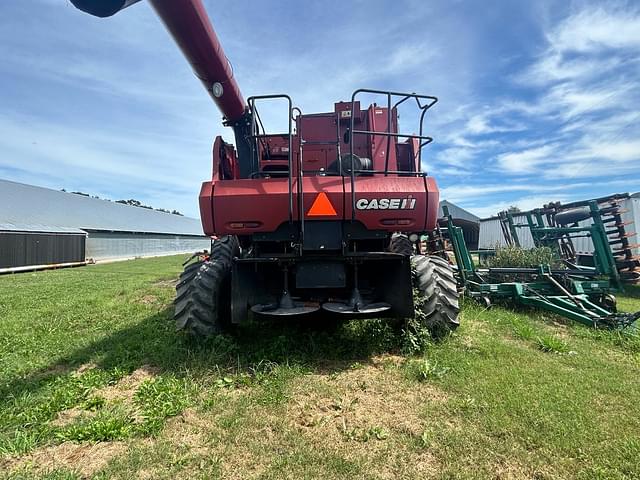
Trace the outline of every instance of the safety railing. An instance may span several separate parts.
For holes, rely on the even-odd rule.
[[[351,113],[349,133],[350,159],[354,157],[354,136],[359,135],[386,136],[387,142],[385,157],[385,170],[362,170],[350,169],[350,179],[352,206],[352,221],[355,220],[356,204],[355,178],[357,174],[382,174],[386,176],[396,174],[422,176],[426,175],[420,171],[422,163],[422,149],[434,139],[423,134],[424,128],[424,119],[427,111],[438,101],[437,97],[431,96],[371,89],[358,89],[351,96]],[[387,100],[387,128],[385,132],[355,129],[355,106],[356,98],[361,94],[385,95]],[[392,138],[415,139],[419,140],[417,156],[418,164],[416,170],[408,171],[389,171],[390,153]],[[411,99],[415,100],[420,111],[419,134],[405,134],[392,131],[393,111],[402,104]],[[340,167],[339,169],[342,173],[342,160],[339,156]],[[393,103],[394,98],[398,100]]]
[[[248,99],[248,102],[251,113],[251,133],[250,138],[252,160],[254,158],[258,169],[252,173],[251,178],[261,175],[260,168],[260,161],[258,144],[261,143],[265,149],[268,148],[265,140],[269,138],[287,136],[288,142],[287,163],[288,167],[287,178],[288,176],[289,223],[293,222],[294,201],[292,173],[293,171],[293,159],[292,155],[293,139],[292,123],[293,109],[292,99],[288,95],[282,94],[269,95],[253,96]],[[257,109],[255,105],[256,101],[273,100],[282,99],[286,100],[288,107],[288,132],[284,133],[267,134]],[[301,181],[297,181],[297,190],[298,198],[301,198]]]

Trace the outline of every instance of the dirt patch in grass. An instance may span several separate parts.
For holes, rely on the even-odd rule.
[[[403,364],[406,360],[406,358],[400,355],[388,354],[382,354],[371,358],[371,366],[378,368],[384,368],[390,366],[399,366]]]
[[[95,412],[87,411],[77,407],[75,407],[59,412],[54,420],[50,422],[50,425],[56,427],[64,427],[70,425],[79,421],[85,419],[95,416]]]
[[[319,428],[328,436],[341,439],[352,429],[367,431],[371,429],[380,428],[390,432],[420,435],[424,429],[424,423],[419,414],[420,406],[427,402],[446,402],[446,395],[434,387],[427,385],[406,384],[399,376],[397,372],[388,373],[379,366],[368,366],[341,373],[334,377],[321,375],[307,375],[293,386],[291,413],[296,424],[303,427]]]
[[[363,459],[377,464],[378,472],[382,478],[395,478],[399,475],[432,474],[438,469],[437,459],[427,450],[413,451],[407,447],[414,441],[418,442],[428,425],[428,419],[423,418],[424,407],[431,403],[439,404],[447,401],[447,395],[433,385],[406,382],[398,370],[385,368],[387,365],[404,361],[402,357],[395,358],[388,356],[373,361],[368,365],[334,375],[308,375],[294,382],[287,414],[287,421],[304,436],[306,440],[320,449],[334,452],[354,460]]]
[[[401,365],[405,360],[404,356],[393,354],[381,354],[372,357],[364,362],[348,360],[319,360],[314,366],[314,370],[319,378],[326,377],[335,377],[337,372],[342,372],[352,370],[358,370],[371,367],[378,369],[382,369]]]
[[[155,377],[159,372],[159,368],[148,365],[144,365],[134,371],[129,375],[124,377],[116,384],[107,386],[96,391],[94,395],[104,398],[107,402],[120,401],[128,402],[132,400],[138,388],[145,380],[149,380]]]
[[[287,390],[288,403],[281,406],[255,404],[249,398],[253,392],[242,390],[242,397],[220,392],[220,401],[213,410],[204,411],[188,408],[168,422],[156,442],[167,442],[186,454],[190,465],[195,466],[203,459],[218,458],[222,478],[235,479],[257,478],[271,468],[281,452],[291,452],[295,447],[304,452],[324,452],[331,457],[343,459],[353,464],[368,465],[367,470],[376,472],[376,478],[420,478],[433,476],[440,467],[436,456],[426,448],[416,447],[429,422],[422,415],[428,403],[440,404],[447,401],[447,395],[430,384],[419,384],[406,380],[401,369],[394,367],[405,360],[401,357],[384,356],[352,369],[328,374],[316,373],[293,379]],[[154,467],[146,467],[137,474],[142,478],[154,478]],[[250,415],[240,406],[251,401]],[[235,421],[229,426],[230,414]]]
[[[138,303],[140,303],[144,305],[152,305],[158,303],[159,300],[157,296],[148,294],[146,295],[145,295],[139,299],[138,298]]]
[[[22,470],[37,473],[44,473],[59,469],[73,470],[83,478],[89,478],[96,472],[104,468],[112,459],[126,451],[126,444],[122,442],[105,442],[92,444],[82,443],[66,442],[61,444],[38,449],[25,456],[9,458],[0,464],[0,470],[7,472],[14,472]]]
[[[236,480],[259,477],[265,470],[272,459],[269,452],[279,441],[273,433],[267,432],[271,424],[279,420],[258,406],[255,417],[241,429],[250,433],[249,435],[233,433],[219,424],[219,419],[233,409],[238,399],[229,397],[224,407],[215,412],[200,412],[192,408],[187,408],[179,415],[167,421],[162,433],[156,438],[149,441],[156,446],[167,443],[172,446],[172,451],[181,452],[180,457],[188,463],[187,467],[197,470],[202,463],[215,459],[224,459],[219,466],[223,479]],[[157,479],[164,466],[149,466],[137,472],[137,479]]]
[[[154,287],[158,287],[175,288],[178,282],[178,278],[176,277],[177,278],[161,280],[152,284]]]
[[[542,468],[534,468],[506,459],[499,459],[494,465],[493,471],[495,479],[501,480],[551,478],[553,473],[553,472],[547,469]]]
[[[166,438],[176,445],[186,447],[191,451],[195,453],[206,453],[208,448],[206,433],[212,429],[212,425],[205,417],[200,415],[193,409],[187,408],[178,416],[168,421],[164,431]]]
[[[221,463],[222,479],[237,480],[259,477],[265,470],[268,464],[268,459],[264,457],[279,441],[273,430],[273,426],[282,421],[271,413],[258,407],[256,411],[256,423],[251,430],[251,439],[243,436],[227,436],[228,432],[220,426],[217,421],[224,410],[212,415],[203,414],[193,409],[189,408],[167,423],[163,437],[175,445],[188,448],[191,456],[207,458],[225,458]],[[230,398],[230,406],[237,400]]]
[[[89,362],[81,365],[75,370],[74,374],[79,375],[80,375],[90,370],[96,369],[97,368],[97,364],[93,362]]]

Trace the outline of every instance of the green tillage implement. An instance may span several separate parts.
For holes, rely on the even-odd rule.
[[[455,226],[446,206],[442,207],[447,221],[446,234],[452,246],[457,264],[457,274],[459,286],[464,289],[465,295],[483,302],[489,307],[494,300],[510,300],[517,304],[530,306],[546,310],[592,327],[601,328],[623,328],[631,326],[640,317],[640,313],[617,313],[615,306],[615,298],[611,293],[623,291],[616,269],[610,267],[615,264],[608,242],[602,242],[602,236],[606,237],[603,226],[596,223],[588,227],[553,228],[554,232],[546,232],[547,228],[542,226],[534,228],[539,235],[549,234],[556,235],[577,231],[589,232],[594,242],[595,256],[598,260],[595,267],[585,267],[572,265],[566,269],[553,269],[548,265],[541,265],[536,268],[476,268],[470,253],[466,246],[461,228]]]
[[[557,253],[558,257],[562,258],[560,248],[563,242],[571,238],[586,237],[591,239],[594,250],[593,260],[596,273],[609,278],[612,287],[617,291],[623,291],[622,283],[610,245],[605,226],[602,219],[600,208],[597,201],[590,201],[588,213],[593,224],[587,226],[546,226],[540,211],[528,212],[524,214],[527,220],[527,224],[516,224],[511,212],[504,212],[502,225],[507,224],[510,242],[517,247],[521,247],[517,228],[528,228],[536,247],[549,247]],[[584,270],[590,267],[574,267]]]

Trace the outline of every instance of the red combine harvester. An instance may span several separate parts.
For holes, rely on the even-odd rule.
[[[363,89],[355,91],[349,101],[335,103],[333,112],[303,114],[285,94],[251,97],[245,102],[201,0],[149,0],[224,116],[224,125],[231,127],[235,135],[235,147],[217,136],[213,146],[213,177],[202,185],[199,201],[203,228],[207,235],[218,237],[207,256],[187,265],[178,283],[175,316],[178,326],[202,337],[222,331],[227,325],[244,323],[248,318],[302,316],[316,322],[329,317],[414,318],[414,288],[422,314],[416,316],[436,337],[458,327],[458,295],[452,269],[446,260],[425,250],[420,239],[436,230],[439,195],[435,180],[421,171],[421,151],[432,139],[423,133],[425,113],[437,102],[437,97]],[[288,130],[279,134],[266,133],[257,108],[262,102],[282,101],[284,122]],[[110,16],[140,0],[70,0],[77,8],[100,17]],[[407,135],[398,131],[398,106],[415,101],[420,133]],[[378,95],[385,101],[363,109],[359,99]]]

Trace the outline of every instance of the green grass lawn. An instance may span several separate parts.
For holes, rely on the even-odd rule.
[[[597,331],[533,311],[515,313],[498,307],[488,311],[471,303],[464,304],[460,331],[440,344],[428,344],[422,354],[405,354],[406,338],[381,321],[352,322],[328,331],[299,324],[256,325],[239,331],[235,337],[218,337],[199,344],[174,331],[172,315],[173,282],[180,270],[181,257],[171,257],[0,277],[0,478],[190,478],[323,478],[559,478],[640,478],[640,341],[637,334]],[[624,311],[640,310],[640,291],[636,287],[618,302]]]

